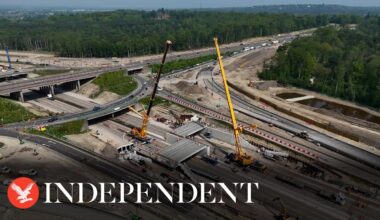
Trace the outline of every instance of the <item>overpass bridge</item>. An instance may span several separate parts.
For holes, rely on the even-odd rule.
[[[160,62],[161,58],[150,58],[152,59],[147,59],[130,63],[125,66],[120,66],[100,68],[96,70],[91,70],[79,72],[58,74],[51,76],[39,77],[34,79],[26,80],[20,80],[8,82],[0,83],[0,95],[10,95],[22,101],[24,100],[23,94],[26,90],[37,89],[44,90],[48,90],[50,94],[54,95],[54,86],[62,84],[71,82],[75,83],[76,88],[79,89],[80,85],[80,80],[90,79],[97,77],[102,74],[113,71],[127,69],[133,71],[139,71],[142,67],[146,65]],[[177,55],[173,54],[169,55],[167,59],[169,61],[180,59],[188,59],[201,56],[207,55],[214,54],[214,48],[204,48],[206,49],[192,51],[181,55]],[[267,42],[267,40],[245,44],[229,45],[221,48],[222,53],[227,52],[242,51],[245,47],[252,46],[260,46],[263,42]],[[293,37],[290,33],[281,37],[276,38],[281,41],[290,41]]]
[[[97,70],[93,70],[78,72],[59,74],[50,76],[40,77],[34,79],[24,80],[11,81],[0,84],[0,95],[9,95],[13,96],[16,95],[20,101],[23,101],[23,92],[27,90],[34,89],[43,89],[47,88],[50,89],[50,94],[54,95],[54,86],[62,84],[71,82],[75,82],[78,90],[80,87],[80,80],[90,79],[97,77],[102,74],[113,71],[127,69],[127,67],[112,67],[110,68],[102,68]]]
[[[119,114],[123,112],[128,111],[128,107],[136,104],[140,99],[144,97],[144,91],[147,91],[147,85],[144,85],[144,80],[138,76],[134,76],[138,84],[137,88],[131,93],[127,96],[101,106],[98,110],[90,110],[82,112],[62,115],[39,119],[30,121],[18,122],[10,124],[4,125],[5,128],[14,129],[29,128],[49,125],[60,124],[67,122],[78,120],[85,120],[90,121],[99,119]],[[56,118],[53,121],[52,118]]]

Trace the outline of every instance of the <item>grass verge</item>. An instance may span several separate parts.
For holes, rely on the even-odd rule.
[[[155,97],[155,99],[153,103],[153,106],[161,104],[165,106],[170,106],[171,104],[171,102],[163,98],[159,97]],[[150,97],[151,96],[146,96],[148,97],[145,97],[139,100],[140,103],[147,107],[149,105]]]
[[[35,70],[32,72],[41,76],[45,76],[59,74],[68,72],[72,70],[73,69],[48,69],[44,70]]]
[[[57,138],[62,139],[67,135],[78,134],[82,133],[82,128],[84,124],[84,120],[78,120],[76,121],[68,122],[63,124],[47,126],[45,131],[40,131],[33,129],[29,129],[29,133],[40,135],[52,136]]]
[[[36,117],[37,116],[28,111],[22,106],[12,101],[2,98],[0,98],[0,124],[14,123],[15,122],[26,121],[28,120]]]
[[[130,93],[136,89],[137,87],[137,83],[133,78],[133,77],[125,75],[125,71],[117,71],[115,72],[107,73],[102,75],[94,80],[93,83],[99,86],[101,91],[101,92],[106,91],[112,92],[117,94],[120,95],[126,95]]]

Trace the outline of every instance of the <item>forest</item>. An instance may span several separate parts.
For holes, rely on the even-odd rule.
[[[349,16],[352,15],[380,14],[380,7],[350,6],[339,5],[323,4],[291,4],[289,5],[265,5],[248,7],[238,8],[240,7],[228,8],[215,9],[213,10],[225,11],[229,11],[253,13],[258,13],[262,12],[271,13],[285,13],[303,15],[308,15],[315,14],[313,15],[324,14],[329,14],[334,15],[341,14],[345,14]]]
[[[259,74],[262,79],[274,79],[284,84],[300,87],[320,92],[332,96],[355,102],[376,108],[380,108],[380,16],[366,16],[356,27],[352,26],[350,28],[332,27],[321,28],[310,37],[298,39],[289,44],[279,48],[275,57],[270,64],[267,64],[265,70]]]
[[[212,45],[212,38],[217,35],[222,43],[234,42],[253,37],[270,35],[315,27],[323,26],[331,22],[338,23],[356,23],[361,17],[348,15],[304,15],[253,13],[207,11],[175,10],[167,11],[162,9],[155,11],[137,11],[125,10],[88,13],[59,13],[55,15],[22,19],[12,19],[0,18],[0,48],[7,46],[12,50],[43,51],[54,52],[57,56],[74,57],[126,57],[140,55],[156,54],[162,52],[165,40],[170,39],[174,42],[173,50],[188,50]]]

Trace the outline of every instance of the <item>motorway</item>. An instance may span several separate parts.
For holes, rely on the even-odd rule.
[[[266,173],[262,174],[257,172],[250,172],[252,171],[232,173],[231,169],[231,165],[223,162],[223,157],[219,157],[221,162],[217,166],[205,165],[205,162],[198,159],[187,162],[188,166],[207,173],[216,174],[221,177],[221,182],[257,181],[260,183],[260,190],[255,195],[257,200],[269,206],[273,205],[272,200],[273,198],[280,197],[291,215],[299,217],[299,219],[349,219],[354,216],[358,217],[360,216],[364,219],[375,219],[379,213],[377,206],[373,206],[370,212],[368,209],[364,210],[354,208],[355,200],[349,199],[348,204],[344,207],[338,205],[325,200],[306,189],[299,189],[282,183],[274,179],[275,173]],[[306,183],[305,178],[301,179]],[[278,170],[278,172],[285,171],[283,170]]]
[[[365,209],[352,209],[351,207],[357,202],[354,196],[347,197],[348,203],[346,206],[342,207],[320,198],[314,193],[322,188],[331,190],[333,193],[339,190],[327,184],[318,181],[312,178],[306,177],[296,172],[292,173],[288,168],[285,168],[281,165],[271,162],[271,167],[276,164],[275,168],[270,169],[269,173],[262,174],[257,172],[251,172],[235,173],[231,171],[231,164],[224,163],[225,156],[219,153],[218,156],[220,162],[217,166],[213,166],[196,157],[186,162],[189,167],[209,174],[212,176],[217,176],[221,178],[219,181],[229,183],[243,181],[257,181],[261,184],[260,189],[255,195],[255,198],[262,203],[272,206],[272,199],[280,196],[287,206],[289,211],[293,216],[297,216],[301,219],[307,219],[312,217],[315,219],[348,219],[351,211],[356,216],[366,217],[366,219],[375,219],[379,212],[376,208],[377,204],[369,206]],[[275,180],[275,176],[283,174],[285,170],[288,175],[297,176],[308,186],[303,189],[298,189]],[[132,126],[137,126],[141,124],[141,119],[131,115],[124,115],[118,117]],[[154,124],[150,124],[148,129],[152,132],[164,136],[166,131]],[[116,131],[120,129],[123,130],[123,126],[116,124],[111,127]],[[302,211],[297,207],[303,207]],[[305,208],[309,212],[304,212]]]
[[[12,83],[0,83],[0,95],[5,95],[10,93],[28,89],[37,88],[41,86],[54,85],[65,82],[75,81],[81,79],[92,78],[108,72],[123,69],[131,69],[140,67],[149,64],[161,62],[161,58],[156,59],[149,59],[138,62],[131,63],[127,66],[119,66],[103,68],[99,70],[92,70],[80,72],[57,74],[52,76],[40,77],[36,78],[36,79],[12,81]],[[139,84],[138,88],[132,93],[126,97],[103,106],[97,111],[86,111],[74,114],[67,114],[63,116],[58,116],[58,120],[53,122],[49,121],[52,117],[33,121],[16,123],[5,125],[7,127],[11,128],[34,127],[40,125],[58,124],[79,119],[83,119],[87,120],[105,116],[124,110],[129,106],[135,104],[138,100],[144,96],[143,91],[150,86],[149,85],[142,84],[147,81],[145,80],[137,76],[135,78]],[[169,54],[167,60],[185,59],[212,54],[215,53],[214,48],[208,48],[201,51],[193,51],[190,53],[183,55],[176,55],[176,56]],[[268,42],[268,40],[264,40],[250,44],[241,44],[237,46],[222,47],[221,52],[230,52],[241,51],[246,47],[256,47]],[[289,33],[276,38],[278,40],[284,43],[289,42],[295,37]],[[165,77],[172,75],[168,74]],[[113,109],[118,108],[118,111]]]
[[[300,133],[302,131],[307,131],[310,139],[335,152],[337,152],[359,161],[377,169],[380,169],[380,157],[376,155],[349,144],[343,142],[324,134],[312,129],[308,127],[285,118],[249,103],[249,101],[245,99],[245,95],[239,93],[232,90],[231,94],[234,101],[234,104],[250,112],[249,116],[253,117],[257,119],[266,123],[272,123],[277,127],[290,132],[294,134]],[[225,97],[224,89],[213,79],[206,82],[211,86],[208,88],[214,88],[217,93]],[[241,112],[246,114],[246,112]]]
[[[249,124],[242,121],[238,121],[239,125],[243,127],[246,127],[245,132],[252,135],[258,136],[264,139],[289,149],[305,156],[312,159],[317,162],[330,166],[341,171],[360,178],[361,179],[376,185],[380,185],[380,178],[379,171],[370,167],[368,167],[363,164],[357,162],[338,154],[333,152],[329,152],[317,151],[310,149],[306,149],[291,141],[277,136],[277,135],[271,132],[265,131],[259,128],[253,130],[249,128]],[[218,120],[230,123],[230,119],[229,116],[221,114],[207,107],[194,103],[193,101],[187,100],[183,98],[166,91],[161,91],[157,94],[162,97],[172,101],[178,104],[202,113],[211,117]]]
[[[345,173],[357,176],[364,180],[372,183],[376,185],[380,185],[380,177],[378,168],[380,167],[380,157],[376,155],[346,143],[314,130],[308,127],[285,118],[258,107],[252,104],[244,98],[245,96],[232,90],[231,93],[236,110],[244,114],[257,119],[266,123],[272,123],[277,127],[290,132],[296,134],[302,131],[307,131],[314,143],[319,143],[323,148],[319,147],[305,149],[298,146],[290,140],[279,138],[274,133],[257,129],[253,131],[248,131],[255,135],[285,147],[291,150],[328,165],[337,168]],[[227,117],[206,107],[167,92],[160,92],[162,96],[187,107],[206,114],[219,120],[230,121],[228,115]],[[211,71],[204,71],[211,74],[211,80],[204,79],[207,88],[211,89],[222,97],[225,97],[224,87],[215,82]],[[201,69],[199,74],[202,74],[203,69]],[[240,122],[246,126],[244,122]]]
[[[349,154],[356,159],[364,161],[374,167],[379,168],[380,166],[380,158],[367,152],[358,149],[351,145],[345,143],[313,130],[303,125],[277,115],[259,108],[251,104],[236,92],[232,92],[234,104],[252,113],[249,116],[253,117],[268,123],[270,122],[276,125],[276,127],[295,133],[306,130],[314,141],[321,143],[321,145],[331,150],[338,150],[346,155]],[[145,95],[141,94],[151,85],[149,83],[145,84],[145,80],[137,76],[138,88],[130,95],[121,99],[103,106],[97,111],[90,111],[73,114],[68,114],[63,116],[59,116],[57,121],[52,122],[48,122],[48,119],[42,119],[30,122],[18,123],[6,126],[10,128],[15,128],[35,126],[43,124],[57,124],[73,120],[82,119],[92,119],[112,114],[125,109],[129,106],[134,104]],[[103,69],[98,72],[84,72],[82,77],[93,77],[106,72],[114,70],[113,68],[106,68],[108,69]],[[224,97],[224,92],[219,85],[214,81],[208,81],[209,84],[213,84],[208,88],[213,88]],[[164,91],[159,91],[160,94],[167,98],[171,94]],[[36,84],[24,80],[27,86],[37,87]],[[72,81],[76,80],[75,76],[67,76],[67,78],[62,79]],[[56,84],[61,79],[52,79],[47,82]],[[14,87],[10,86],[1,91],[13,91]],[[137,63],[124,68],[132,67],[134,65],[142,65],[141,63]],[[77,153],[69,155],[74,158]],[[364,175],[366,172],[366,168],[362,169]],[[147,63],[155,61],[150,60],[145,62]],[[200,54],[192,54],[195,56],[200,56]],[[116,69],[120,69],[120,67],[115,67]],[[0,133],[4,134],[2,129]],[[195,105],[192,101],[191,105]],[[79,158],[79,160],[83,160],[83,158]],[[380,183],[377,179],[376,183]],[[239,46],[244,47],[249,45]]]
[[[0,194],[0,205],[3,211],[0,215],[0,217],[4,217],[1,219],[10,219],[9,216],[16,215],[18,216],[18,219],[36,219],[35,213],[39,213],[37,219],[53,219],[57,218],[62,219],[96,219],[119,220],[125,220],[125,218],[120,216],[105,212],[105,211],[84,206],[81,206],[63,203],[59,204],[44,204],[41,198],[33,207],[27,210],[22,210],[20,214],[8,201],[6,191],[2,191]]]
[[[233,91],[231,91],[235,105],[245,111],[240,111],[243,113],[260,120],[268,123],[270,122],[282,129],[295,133],[306,130],[309,131],[310,137],[321,144],[323,146],[331,150],[343,152],[360,161],[369,164],[373,167],[380,167],[380,158],[370,153],[357,148],[356,147],[337,140],[313,130],[307,127],[257,107],[251,104],[240,95]],[[151,86],[150,83],[144,83],[146,82],[143,78],[136,76],[136,79],[138,83],[138,88],[130,95],[121,99],[101,107],[101,109],[97,111],[89,111],[61,116],[58,117],[58,120],[51,122],[47,119],[42,119],[34,121],[6,125],[13,128],[28,127],[50,124],[57,124],[73,120],[82,119],[87,120],[109,115],[128,108],[128,106],[135,104],[138,100],[144,96],[143,93],[147,88]],[[318,155],[312,150],[306,150],[302,148],[298,148],[293,144],[291,150],[298,149],[298,152],[314,159],[318,159]],[[224,97],[224,92],[220,85],[212,80],[207,81],[211,86],[208,87],[213,89]],[[366,171],[362,173],[369,173],[371,177],[370,180],[374,180],[375,184],[380,184],[380,182],[376,176],[377,171],[369,172],[368,169],[362,168]],[[263,133],[262,137],[266,140],[269,136]],[[275,134],[269,134],[273,137],[277,137]],[[338,163],[342,165],[342,160]],[[341,166],[342,168],[346,168],[346,166]],[[279,144],[284,145],[281,141]],[[260,136],[260,134],[256,133],[256,135]],[[359,174],[361,172],[354,172]],[[330,152],[334,154],[338,153]]]
[[[137,62],[132,62],[127,65],[121,66],[107,67],[94,70],[90,70],[78,72],[58,74],[49,76],[39,77],[33,79],[25,80],[16,80],[9,82],[0,83],[0,95],[6,95],[14,92],[18,92],[30,89],[34,89],[46,86],[51,86],[69,82],[73,82],[78,80],[94,78],[105,73],[120,70],[139,68],[139,67],[154,63],[159,63],[161,60],[161,58],[154,59],[149,59]],[[181,55],[170,55],[169,53],[167,60],[169,61],[179,59],[188,59],[205,55],[214,54],[214,48],[209,48],[201,51],[194,51],[187,54]],[[245,47],[258,46],[264,43],[269,42],[267,40],[259,42],[252,44],[244,44],[237,46],[223,47],[221,52],[230,52],[241,51]],[[282,42],[287,42],[294,38],[292,35],[283,35],[285,36],[277,37],[277,41],[278,40]]]
[[[97,154],[72,145],[61,140],[52,139],[45,137],[26,134],[23,134],[23,138],[29,141],[48,148],[95,169],[111,177],[120,182],[138,183],[157,182],[161,182],[153,175],[149,175],[143,172],[134,166],[131,166],[127,164],[123,165],[105,158],[104,158]],[[211,209],[204,206],[201,207],[194,204],[184,204],[170,203],[162,197],[162,204],[158,204],[154,205],[150,204],[141,204],[143,209],[152,213],[164,219],[168,219],[172,216],[176,216],[180,219],[196,219],[215,218],[215,211],[210,211]],[[19,133],[10,129],[0,128],[0,136],[6,136],[15,138],[19,138]],[[129,202],[133,202],[133,200],[126,200]],[[221,218],[221,214],[217,214]]]
[[[305,130],[309,132],[310,137],[316,142],[321,143],[321,145],[331,150],[341,152],[352,158],[370,165],[376,168],[380,167],[380,158],[377,156],[335,139],[311,129],[307,127],[257,107],[251,104],[240,95],[233,91],[231,91],[235,105],[249,112],[249,116],[256,118],[267,123],[271,122],[280,128],[293,133],[298,133]],[[151,84],[145,84],[145,80],[137,76],[138,88],[133,93],[128,96],[116,101],[103,106],[97,111],[89,111],[59,116],[58,120],[49,122],[49,118],[32,121],[12,124],[6,126],[15,128],[36,126],[50,124],[57,124],[69,121],[80,119],[88,120],[112,114],[125,109],[129,106],[135,104],[138,100],[144,96],[143,93]],[[219,84],[212,79],[207,81],[206,83],[210,84],[209,88],[213,88],[218,93],[224,97],[224,91]],[[110,69],[104,69],[94,73],[90,72],[83,72],[86,77],[110,71]],[[71,73],[66,75],[71,79],[78,73]],[[65,77],[60,75],[56,76],[60,79]],[[260,45],[260,42],[253,45],[256,46]],[[244,114],[248,112],[240,111]],[[310,154],[305,155],[310,157]]]
[[[132,93],[127,96],[115,101],[109,103],[100,107],[100,109],[96,111],[91,110],[89,111],[85,111],[78,113],[70,114],[66,114],[61,116],[57,116],[56,121],[51,121],[52,117],[49,117],[32,121],[25,122],[21,122],[5,125],[5,127],[10,128],[22,128],[35,127],[43,125],[50,125],[59,124],[75,120],[89,120],[98,118],[125,110],[130,106],[138,102],[145,94],[143,94],[147,86],[143,85],[144,80],[140,77],[135,77],[138,84],[137,88]]]
[[[74,82],[78,80],[93,78],[105,73],[122,69],[124,68],[118,67],[113,67],[111,68],[102,68],[104,69],[86,71],[69,73],[53,75],[49,76],[39,77],[33,79],[23,80],[14,80],[2,83],[0,89],[0,95],[6,95],[13,92],[18,92],[30,89],[37,89],[41,87],[47,86],[51,86],[64,83],[70,82]]]

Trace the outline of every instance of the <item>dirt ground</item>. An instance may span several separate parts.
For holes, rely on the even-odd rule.
[[[258,52],[255,56],[255,53],[240,57],[240,59],[231,59],[226,62],[226,70],[229,82],[239,88],[245,91],[258,99],[262,99],[281,107],[291,112],[298,114],[311,120],[329,126],[334,126],[339,131],[343,131],[356,136],[360,137],[360,142],[354,141],[348,138],[333,133],[309,124],[314,129],[318,130],[346,142],[353,144],[369,151],[373,153],[380,154],[380,150],[374,148],[374,146],[380,149],[380,134],[379,132],[368,129],[369,126],[360,127],[360,126],[336,118],[329,115],[322,114],[315,112],[300,104],[287,102],[273,95],[280,90],[286,89],[282,87],[276,88],[272,88],[266,91],[258,90],[248,86],[249,80],[257,80],[257,72],[261,71],[263,66],[264,61],[268,61],[269,58],[275,54],[275,49],[269,49]],[[355,104],[329,97],[316,93],[304,90],[301,91],[308,95],[312,95],[343,104],[351,106],[358,107]],[[279,112],[263,103],[252,100],[252,103],[268,110],[273,111],[285,117],[290,117],[287,115]],[[367,109],[366,110],[374,114],[380,114]],[[219,79],[221,84],[220,76],[214,79]],[[299,120],[298,121],[302,123],[306,123]],[[214,71],[218,71],[218,67]],[[298,120],[293,118],[293,120]]]
[[[259,80],[257,73],[262,71],[263,65],[261,65],[265,62],[269,62],[271,58],[276,54],[277,47],[269,47],[246,55],[240,56],[234,59],[230,59],[226,62],[225,67],[226,72],[228,75],[228,79],[237,81],[239,83],[246,83],[250,80]]]
[[[324,100],[342,105],[361,110],[373,116],[380,117],[380,112],[362,106],[358,106],[357,104],[336,98],[330,97],[329,96],[314,92],[298,88],[290,87],[285,88],[281,87],[276,88],[270,88],[269,92],[273,98],[283,101],[283,99],[277,96],[277,94],[286,93],[297,93],[301,95],[308,96],[312,96],[319,99]],[[330,116],[335,118],[339,118],[339,120],[343,120],[359,126],[374,130],[375,131],[380,132],[380,124],[372,123],[367,121],[347,116],[330,110],[319,108],[321,109],[316,109],[310,106],[304,105],[298,102],[294,102],[295,105],[314,111],[321,114]]]
[[[115,148],[109,145],[111,144],[107,143],[106,143],[102,141],[96,136],[95,131],[91,131],[83,134],[78,134],[65,136],[70,142],[78,146],[80,146],[86,149],[110,158],[115,158],[116,152]]]
[[[312,120],[324,124],[334,125],[339,130],[345,130],[356,134],[361,134],[361,138],[371,140],[363,144],[364,141],[358,142],[325,130],[311,124],[307,124],[312,128],[325,133],[342,141],[350,143],[367,150],[373,153],[380,154],[380,151],[373,147],[375,142],[379,143],[380,137],[378,133],[374,131],[342,121],[332,117],[314,112],[306,108],[299,104],[287,103],[272,95],[273,91],[265,91],[257,90],[248,86],[249,80],[258,80],[257,73],[262,70],[263,63],[268,61],[276,52],[276,47],[272,47],[256,51],[241,54],[224,60],[227,77],[229,82],[257,97],[267,100],[285,108],[290,111],[295,112],[303,116],[306,116]],[[201,93],[197,92],[208,86],[202,81],[210,76],[201,75],[196,79],[200,69],[195,69],[180,76],[166,79],[161,82],[165,88],[207,106],[218,109],[219,106],[219,111],[226,112],[227,106],[224,100],[225,97],[220,97],[216,94],[211,92],[212,87],[207,89]],[[255,105],[283,116],[288,118],[289,116],[274,109],[266,104],[252,99],[250,102]],[[215,79],[220,85],[222,81],[220,75],[214,74],[220,71],[217,65],[213,70]],[[299,123],[306,123],[298,119],[292,118]],[[193,84],[198,81],[198,85]],[[275,88],[278,90],[283,88]],[[267,125],[260,125],[265,127]]]
[[[1,181],[17,176],[19,171],[24,170],[33,169],[37,171],[37,175],[33,178],[39,181],[51,180],[64,182],[71,181],[80,181],[89,180],[98,181],[103,180],[106,178],[96,171],[51,150],[46,147],[32,143],[27,140],[26,139],[24,144],[20,144],[18,139],[1,136],[0,141],[5,144],[0,149],[1,158],[0,163],[0,167],[9,167],[12,171],[8,174],[0,176]],[[56,175],[57,172],[61,172],[65,173],[64,177],[60,177]],[[94,171],[98,175],[93,175]]]
[[[16,70],[21,71],[25,69],[29,69],[35,67],[35,65],[31,65],[19,63],[12,63],[12,68]],[[2,67],[1,66],[3,66],[8,67],[8,63],[4,62],[0,62],[0,73],[2,71],[7,71]],[[4,60],[6,58],[2,58],[0,54],[0,60]]]
[[[32,143],[26,140],[24,144],[20,144],[18,139],[0,136],[0,141],[4,144],[0,149],[0,168],[7,167],[11,169],[10,173],[0,175],[0,191],[5,192],[7,186],[13,178],[17,177],[19,171],[24,170],[33,169],[37,171],[37,175],[30,177],[38,183],[45,182],[51,182],[51,181],[64,183],[75,182],[89,182],[93,183],[102,182],[114,182],[114,180],[107,176],[93,169],[42,146]],[[90,203],[92,204],[83,204],[86,206],[112,213],[121,216],[128,216],[136,212],[145,219],[153,219],[152,214],[141,208],[136,207],[134,204],[104,204]],[[0,219],[13,219],[19,217],[23,219],[70,219],[63,216],[57,216],[50,212],[44,213],[28,212],[21,212],[15,209],[10,209],[0,205]],[[45,194],[43,185],[40,185],[40,198],[43,198]],[[97,146],[99,150],[106,151],[107,147]],[[86,139],[91,145],[95,143],[94,140]],[[84,197],[88,200],[90,197]],[[79,140],[82,137],[78,136]],[[96,141],[97,144],[101,142]],[[87,190],[85,188],[85,195]],[[3,196],[7,194],[1,194]]]
[[[80,90],[76,93],[83,95],[88,98],[94,99],[95,102],[101,104],[105,104],[111,102],[120,98],[120,96],[114,93],[108,92],[109,91],[104,91],[100,93],[99,94],[100,90],[99,86],[96,85],[90,82],[91,83],[87,83],[81,86]]]

